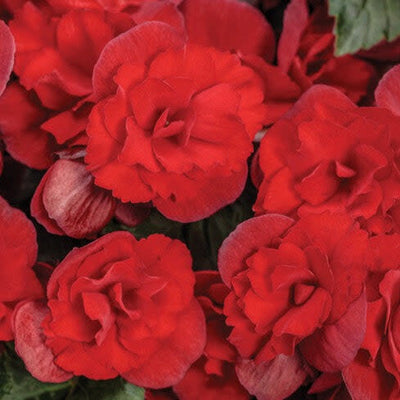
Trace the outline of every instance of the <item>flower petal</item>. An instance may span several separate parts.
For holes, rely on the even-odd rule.
[[[265,58],[270,62],[274,60],[275,46],[274,32],[271,27],[263,15],[255,8],[244,2],[225,0],[186,0],[180,5],[185,18],[186,26],[190,42],[215,47],[221,50],[234,51],[245,54],[255,54]]]
[[[275,239],[280,236],[293,224],[293,220],[285,216],[276,214],[269,214],[253,218],[242,223],[227,237],[220,248],[218,256],[218,266],[222,279],[227,286],[231,287],[231,281],[232,277],[242,270],[242,260],[249,256],[257,249],[262,246],[267,246]]]
[[[299,345],[300,350],[307,361],[313,366],[323,372],[335,372],[341,370],[353,360],[357,353],[360,347],[364,337],[366,328],[366,299],[365,292],[356,300],[350,304],[345,314],[335,323],[324,327],[302,341]]]
[[[28,371],[37,379],[43,382],[48,382],[57,383],[66,381],[72,378],[72,374],[58,367],[54,362],[54,356],[49,348],[45,345],[45,337],[42,331],[41,325],[42,321],[48,312],[48,308],[40,302],[27,302],[21,305],[16,311],[14,319],[15,337],[15,349],[18,354],[23,360]]]
[[[5,22],[0,20],[0,45],[1,43],[0,52],[0,95],[4,92],[5,88],[10,76],[13,66],[14,62],[15,44],[14,39],[8,27]]]
[[[400,65],[396,65],[385,74],[380,81],[375,91],[375,96],[376,102],[379,107],[384,107],[392,111],[395,115],[400,115]]]
[[[96,99],[100,99],[113,92],[115,88],[115,84],[112,78],[115,74],[119,66],[124,63],[137,62],[145,63],[151,61],[153,56],[169,48],[183,46],[183,39],[176,30],[164,23],[152,21],[141,24],[118,36],[109,42],[104,48],[93,70],[93,91]]]
[[[297,353],[289,357],[282,354],[278,356],[270,362],[264,362],[257,364],[251,360],[242,360],[236,368],[236,371],[240,382],[247,390],[259,400],[281,400],[286,398],[296,391],[299,386],[303,383],[308,375],[298,354]]]

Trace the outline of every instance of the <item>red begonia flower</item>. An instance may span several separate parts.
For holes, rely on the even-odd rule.
[[[151,2],[161,2],[165,0],[46,0],[53,8],[59,12],[64,12],[68,11],[72,9],[85,9],[104,10],[112,12],[116,12],[125,11],[129,13],[137,10],[138,7],[144,4]],[[176,3],[178,3],[182,0],[172,0]]]
[[[259,363],[246,359],[239,362],[236,368],[237,374],[241,383],[245,386],[248,391],[259,400],[282,400],[287,398],[301,386],[307,377],[308,373],[307,368],[298,353],[295,353],[291,356],[279,355],[272,360]]]
[[[235,366],[237,354],[235,349],[227,340],[230,330],[225,324],[225,317],[223,313],[223,301],[230,290],[223,284],[217,271],[199,271],[195,273],[196,277],[195,294],[201,305],[206,316],[207,336],[207,343],[202,357],[194,363],[180,382],[172,388],[180,400],[198,400],[202,399],[213,400],[248,400],[250,396],[239,382],[235,370]]]
[[[23,358],[27,370],[44,382],[58,383],[63,382],[72,378],[73,374],[62,369],[54,363],[54,356],[50,349],[45,343],[45,337],[42,332],[41,323],[48,313],[48,309],[44,303],[40,301],[28,301],[20,304],[15,311],[14,316],[15,342],[15,348],[17,353]]]
[[[93,68],[105,44],[115,36],[131,27],[133,23],[127,15],[121,13],[117,14],[112,14],[99,10],[76,9],[56,17],[52,9],[37,7],[28,1],[16,14],[15,18],[9,23],[16,42],[16,56],[14,70],[19,77],[21,83],[27,90],[34,89],[42,103],[45,107],[56,110],[62,109],[72,105],[80,98],[91,94],[92,88],[91,80]]]
[[[244,359],[254,360],[257,365],[264,363],[259,369],[264,371],[268,382],[290,361],[293,374],[282,379],[300,385],[305,376],[299,377],[297,373],[302,362],[291,359],[297,353],[313,367],[323,372],[337,372],[351,362],[359,349],[365,333],[366,301],[364,288],[367,233],[359,228],[348,215],[325,213],[321,215],[308,215],[293,225],[293,220],[275,213],[250,219],[241,224],[224,242],[220,250],[218,260],[220,273],[224,281],[232,290],[225,300],[224,312],[227,316],[226,323],[234,328],[229,338]],[[274,366],[271,362],[282,355],[290,358],[281,360],[283,366]],[[257,385],[248,390],[252,393],[258,392]],[[241,383],[246,386],[246,379],[242,378]],[[293,383],[291,390],[297,390]]]
[[[278,66],[296,82],[304,92],[314,84],[326,84],[337,88],[342,91],[354,101],[358,101],[367,93],[368,87],[375,75],[374,67],[367,62],[350,55],[339,57],[334,57],[334,40],[333,29],[334,19],[328,15],[326,2],[322,2],[315,7],[310,16],[308,9],[307,0],[292,0],[287,7],[284,14],[283,29],[278,46]]]
[[[13,37],[8,27],[5,22],[0,20],[0,97],[2,93],[3,93],[10,76],[13,66],[14,61],[15,45]]]
[[[94,93],[98,99],[102,99],[92,110],[87,131],[89,139],[85,161],[95,178],[96,184],[112,191],[114,196],[125,202],[152,202],[159,211],[168,217],[183,222],[188,222],[204,218],[237,198],[243,189],[247,174],[246,160],[252,150],[251,141],[257,131],[262,127],[265,109],[259,76],[243,64],[237,55],[219,51],[213,48],[186,44],[173,28],[159,22],[149,22],[140,25],[114,39],[105,48],[94,70]]]
[[[0,338],[1,341],[13,340],[14,336],[11,325],[11,318],[13,310],[20,301],[43,297],[43,289],[32,268],[36,262],[37,252],[36,232],[33,225],[21,211],[10,206],[4,199],[0,197],[0,257],[1,261],[0,266]]]
[[[347,388],[354,400],[361,400],[367,398],[372,400],[389,399],[393,400],[400,397],[400,375],[399,371],[400,363],[400,346],[398,334],[400,327],[399,319],[400,311],[400,300],[399,296],[400,280],[400,253],[399,248],[400,234],[380,235],[369,238],[369,256],[367,261],[368,275],[366,280],[367,298],[367,318],[366,333],[361,348],[353,362],[343,370],[343,377]]]
[[[119,375],[133,384],[157,389],[175,384],[183,377],[189,367],[203,352],[206,337],[204,315],[193,295],[194,277],[191,267],[191,255],[182,242],[160,235],[153,235],[138,241],[128,232],[115,232],[104,236],[84,247],[73,249],[56,268],[50,278],[47,288],[47,307],[45,311],[38,303],[21,307],[15,317],[15,328],[19,335],[16,341],[16,350],[25,362],[28,370],[39,380],[53,381],[66,380],[71,375],[83,375],[91,379],[110,379]],[[27,312],[43,322],[39,324],[27,323],[24,316]],[[37,346],[33,350],[29,344]]]
[[[48,113],[42,107],[35,94],[27,91],[17,83],[13,82],[8,86],[3,94],[0,98],[0,131],[7,150],[14,159],[32,168],[41,169],[47,168],[53,163],[54,159],[53,153],[58,150],[59,147],[53,137],[41,127],[42,123],[47,119]],[[15,110],[18,110],[18,119],[15,115]]]
[[[400,178],[397,166],[397,153],[400,148],[400,118],[382,108],[357,107],[349,99],[336,89],[321,85],[317,85],[307,91],[287,114],[271,128],[261,142],[258,160],[263,178],[254,208],[257,213],[276,212],[293,216],[305,214],[309,212],[336,211],[344,211],[355,218],[359,218],[369,231],[397,229],[399,222]],[[389,228],[381,228],[387,219]]]
[[[386,108],[390,110],[394,115],[400,116],[400,65],[397,65],[388,71],[381,79],[375,91],[375,97],[377,106]]]
[[[184,17],[188,38],[188,42],[207,46],[235,53],[241,58],[243,64],[251,68],[261,77],[264,94],[264,102],[266,106],[266,113],[263,122],[265,126],[274,122],[289,108],[301,94],[301,88],[293,81],[279,67],[268,64],[275,59],[275,38],[271,27],[262,13],[247,3],[235,0],[221,0],[217,2],[210,0],[184,0],[179,7]]]
[[[237,52],[241,55],[257,55],[265,59],[269,62],[273,62],[275,55],[275,36],[271,26],[261,12],[254,7],[246,3],[235,0],[221,0],[217,1],[211,0],[183,0],[180,7],[184,17],[189,42],[191,42],[209,47],[214,47],[221,50]]]
[[[117,204],[109,192],[95,186],[93,178],[82,162],[61,159],[51,166],[43,177],[32,198],[31,211],[33,217],[46,228],[48,232],[59,235],[67,235],[74,238],[81,238],[88,237],[100,231],[111,220]]]
[[[101,9],[75,8],[78,4],[63,8],[61,4],[56,5],[39,2],[26,1],[15,13],[14,18],[9,22],[11,31],[15,37],[16,49],[14,71],[18,76],[21,86],[14,82],[6,91],[0,100],[0,125],[7,151],[17,160],[31,167],[41,169],[48,168],[54,160],[53,153],[60,149],[85,144],[84,133],[91,104],[86,97],[91,94],[92,88],[91,80],[93,67],[103,47],[110,39],[134,25],[130,16],[122,13],[110,13]],[[18,109],[18,122],[15,118],[15,109]]]

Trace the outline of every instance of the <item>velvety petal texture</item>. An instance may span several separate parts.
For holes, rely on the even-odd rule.
[[[28,90],[33,89],[45,107],[57,110],[70,106],[80,97],[88,95],[92,92],[91,76],[94,65],[104,45],[116,35],[130,28],[133,24],[127,15],[112,15],[102,10],[86,9],[73,9],[65,13],[61,17],[56,14],[56,9],[37,6],[28,0],[16,14],[15,18],[9,23],[16,42],[16,57],[14,70],[19,77],[22,85]]]
[[[47,169],[54,161],[54,152],[58,150],[57,144],[53,137],[41,127],[42,123],[46,120],[48,114],[42,107],[37,97],[32,93],[27,92],[24,88],[14,81],[6,89],[0,99],[0,131],[8,153],[16,160],[32,168],[39,169]],[[15,110],[18,110],[18,118],[15,118]]]
[[[85,160],[98,186],[108,189],[123,202],[142,203],[151,201],[156,208],[167,217],[182,222],[188,222],[202,219],[235,200],[243,190],[247,174],[247,158],[252,150],[251,139],[262,126],[265,112],[264,98],[260,78],[252,69],[244,65],[237,55],[207,47],[190,44],[185,45],[174,29],[164,23],[152,21],[144,23],[117,37],[105,47],[94,70],[94,91],[97,98],[104,98],[92,109],[87,130],[89,141]]]
[[[122,12],[109,12],[94,0],[72,1],[13,1],[9,8],[12,14],[8,24],[15,41],[15,61],[13,71],[18,80],[9,85],[0,100],[0,127],[8,152],[17,160],[32,168],[43,169],[47,168],[55,161],[54,152],[86,144],[85,130],[89,111],[92,104],[87,98],[92,92],[92,78],[93,68],[104,46],[113,38],[133,26],[134,22],[130,16]],[[15,118],[15,110],[18,110],[18,118]],[[1,56],[2,62],[7,58]]]
[[[278,64],[281,69],[290,76],[304,92],[314,84],[324,84],[335,87],[357,102],[367,95],[369,87],[373,82],[376,74],[373,66],[367,62],[351,55],[339,57],[334,56],[334,42],[335,38],[333,33],[334,19],[328,15],[327,2],[317,2],[310,13],[307,0],[291,0],[284,12],[283,28],[278,45]],[[342,73],[345,69],[346,74]]]
[[[19,324],[21,328],[18,347],[27,367],[37,379],[46,380],[53,371],[64,370],[65,374],[84,375],[91,379],[110,379],[120,375],[134,384],[151,388],[161,388],[175,384],[182,378],[189,367],[203,352],[206,337],[204,315],[199,304],[193,296],[194,275],[191,269],[191,256],[184,244],[161,235],[153,235],[138,241],[128,232],[113,232],[83,247],[72,250],[56,268],[50,278],[47,288],[47,309],[36,310],[42,315],[41,333],[33,333],[34,337],[25,334],[26,327],[20,312]],[[38,358],[36,364],[32,359],[32,352],[26,349],[32,340],[38,343]],[[49,362],[49,352],[43,346],[43,342],[52,354],[54,365],[49,373],[42,365]],[[32,329],[38,329],[37,323]]]
[[[89,237],[98,232],[109,222],[114,214],[116,203],[109,192],[95,186],[93,178],[82,162],[60,159],[44,175],[32,199],[31,206],[31,213],[50,233],[69,236],[75,238]]]
[[[241,382],[253,394],[260,393],[260,398],[283,399],[298,388],[306,377],[307,363],[321,371],[328,372],[339,372],[354,359],[365,335],[367,301],[364,290],[368,237],[348,215],[325,213],[305,216],[296,223],[286,217],[274,214],[269,214],[244,221],[224,242],[219,253],[219,267],[225,283],[232,289],[225,300],[224,312],[227,317],[226,323],[234,328],[228,339],[237,349],[242,358],[250,360],[244,369]],[[246,376],[258,376],[263,370],[269,385],[248,381]],[[281,376],[283,387],[280,383],[272,384],[283,369],[287,375]],[[293,364],[294,357],[300,359]]]
[[[257,364],[251,360],[242,360],[238,365],[236,371],[241,382],[251,394],[259,400],[280,400],[289,397],[304,382],[307,377],[307,373],[301,359],[297,353],[292,356],[288,357],[284,355],[278,355],[274,360]]]
[[[235,51],[241,54],[252,54],[261,56],[271,63],[274,59],[275,47],[275,42],[274,33],[271,27],[265,18],[256,8],[249,5],[245,2],[241,2],[233,0],[221,0],[217,2],[212,0],[184,0],[180,5],[184,18],[189,41],[206,46],[211,46],[222,50]]]
[[[383,107],[388,109],[396,115],[400,116],[400,64],[391,69],[383,76],[378,85],[375,91],[375,96],[376,102],[379,107]]]
[[[24,360],[27,370],[35,377],[41,381],[55,383],[63,382],[72,378],[73,374],[65,371],[54,364],[54,357],[50,349],[45,344],[45,337],[41,328],[41,323],[48,311],[46,306],[42,301],[31,302],[23,302],[17,309],[14,316],[15,342],[15,349],[19,356]]]
[[[41,298],[43,295],[43,289],[32,268],[36,262],[37,252],[36,232],[33,225],[21,211],[10,206],[4,199],[0,197],[0,257],[1,261],[0,268],[0,341],[12,340],[14,337],[14,333],[12,329],[12,314],[14,309],[20,301]]]
[[[215,400],[246,400],[250,398],[249,394],[239,382],[235,370],[236,352],[232,345],[227,341],[230,329],[225,324],[225,318],[223,314],[223,303],[228,291],[227,287],[223,284],[217,271],[196,271],[195,294],[206,315],[207,337],[207,343],[202,357],[193,364],[179,383],[172,388],[181,400],[198,400],[202,399]]]
[[[13,66],[14,61],[15,45],[13,37],[8,27],[5,22],[0,20],[0,76],[0,95],[3,93],[10,76]]]
[[[398,231],[398,220],[397,205],[400,195],[399,175],[397,165],[397,154],[400,142],[400,118],[384,108],[373,107],[356,107],[348,98],[338,91],[329,87],[316,85],[305,93],[288,113],[272,127],[262,141],[256,162],[263,178],[260,185],[257,200],[254,206],[255,213],[277,212],[296,217],[312,212],[335,211],[345,212],[357,219],[369,232]]]
[[[376,400],[385,398],[392,400],[399,398],[400,394],[399,385],[400,380],[399,365],[400,360],[398,331],[399,327],[399,312],[400,300],[399,296],[400,280],[400,261],[398,248],[399,234],[388,235],[382,234],[370,238],[367,264],[369,272],[366,281],[367,307],[367,322],[365,335],[361,347],[353,361],[343,370],[343,378],[350,395],[355,399],[367,399]]]

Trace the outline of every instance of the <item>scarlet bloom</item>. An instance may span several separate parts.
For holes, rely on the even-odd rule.
[[[400,116],[400,65],[396,65],[396,66],[392,68],[383,76],[378,85],[375,91],[375,96],[376,102],[379,107],[383,107],[391,110],[394,115]],[[399,46],[400,48],[400,40],[398,40]]]
[[[16,340],[16,349],[24,361],[28,370],[40,380],[55,382],[68,379],[73,375],[84,375],[91,379],[109,379],[120,375],[128,381],[138,385],[153,388],[167,387],[178,382],[190,366],[202,353],[205,343],[205,325],[203,311],[193,296],[194,275],[191,269],[191,256],[184,244],[161,235],[153,235],[138,241],[128,232],[116,232],[104,236],[84,247],[73,250],[56,268],[50,278],[47,289],[47,306],[39,303],[27,303],[19,308],[15,318]]]
[[[48,168],[54,161],[54,157],[53,153],[60,148],[51,134],[43,129],[41,125],[45,122],[49,114],[41,105],[35,94],[27,91],[20,85],[16,82],[12,82],[7,87],[0,99],[0,128],[3,140],[8,153],[16,160],[32,168],[41,169]],[[13,114],[18,108],[18,118]]]
[[[108,12],[98,6],[94,8],[79,8],[78,3],[84,6],[85,1],[76,2],[64,1],[35,2],[29,1],[21,2],[9,24],[16,46],[14,71],[20,80],[6,88],[5,92],[0,101],[0,127],[7,150],[15,159],[33,168],[42,169],[48,168],[54,161],[54,153],[62,148],[86,144],[85,130],[91,105],[87,98],[92,92],[92,73],[94,65],[105,44],[115,36],[131,27],[134,23],[127,14]],[[13,117],[16,106],[19,111],[18,121]]]
[[[32,268],[36,262],[37,252],[36,232],[32,224],[22,212],[10,206],[4,199],[0,197],[0,260],[1,258],[0,271],[0,341],[12,340],[14,336],[11,326],[11,318],[13,310],[20,301],[39,298],[43,296],[43,289]]]
[[[112,12],[126,11],[135,10],[139,6],[145,3],[151,2],[155,0],[45,0],[50,4],[56,9],[62,12],[62,11],[74,9],[85,9],[104,10]]]
[[[252,150],[252,140],[255,134],[262,126],[264,115],[263,95],[259,76],[251,69],[243,65],[237,55],[207,47],[185,44],[176,31],[163,23],[150,22],[138,26],[114,39],[105,48],[94,70],[94,94],[101,100],[92,110],[87,130],[89,141],[85,160],[98,186],[111,190],[114,196],[125,202],[152,202],[166,217],[183,222],[188,222],[204,218],[237,198],[243,189],[247,174],[246,161]]]
[[[302,96],[290,112],[271,128],[261,142],[258,163],[261,175],[258,197],[253,209],[258,213],[276,212],[292,216],[303,215],[309,212],[336,211],[345,211],[354,218],[358,218],[370,232],[377,232],[398,229],[399,220],[400,178],[397,166],[397,157],[400,147],[400,118],[384,108],[357,107],[345,96],[337,90],[324,86],[315,86]]]
[[[78,160],[61,159],[55,162],[44,175],[34,194],[31,204],[31,212],[33,217],[47,229],[50,233],[78,238],[89,237],[102,229],[113,217],[116,207],[116,202],[109,192],[95,186],[93,177],[86,169],[84,164]]]
[[[225,299],[224,311],[227,316],[227,324],[234,327],[228,339],[238,350],[244,360],[239,367],[238,374],[242,383],[251,393],[261,398],[280,399],[290,395],[302,384],[308,374],[305,361],[318,370],[331,373],[339,371],[353,360],[364,338],[366,318],[366,302],[364,287],[367,233],[359,228],[348,215],[325,213],[321,215],[308,215],[293,225],[293,220],[275,213],[253,218],[242,223],[224,242],[219,253],[219,269],[223,280],[232,292]],[[260,379],[263,385],[260,389]]]
[[[352,397],[356,400],[367,398],[374,400],[385,399],[397,400],[400,396],[399,384],[400,380],[400,342],[399,338],[400,324],[400,300],[398,294],[400,282],[400,252],[398,246],[400,238],[399,234],[381,235],[373,237],[369,240],[368,277],[366,281],[367,295],[367,320],[366,333],[361,348],[353,362],[343,370],[343,376],[346,386]]]
[[[70,107],[83,97],[90,95],[92,88],[91,79],[93,68],[105,44],[115,36],[131,27],[133,23],[128,16],[122,13],[111,14],[103,10],[73,9],[66,10],[60,15],[58,9],[45,4],[37,6],[28,0],[16,13],[15,17],[9,24],[15,39],[17,49],[16,53],[14,71],[19,76],[21,84],[28,90],[33,89],[37,94],[42,104],[47,108],[59,111]]]
[[[9,29],[5,23],[0,20],[0,50],[2,55],[0,61],[0,95],[2,94],[5,88],[10,76],[12,69],[13,65],[13,61],[15,49],[15,45],[14,40]]]
[[[310,14],[308,7],[307,0],[291,0],[285,11],[282,32],[278,46],[278,66],[293,79],[303,92],[315,84],[325,84],[339,89],[356,103],[367,94],[368,88],[375,75],[375,71],[370,63],[350,55],[335,57],[334,52],[334,44],[335,38],[333,34],[334,18],[328,15],[327,2],[323,1],[316,5]]]
[[[194,400],[198,399],[217,400],[246,400],[250,397],[248,393],[239,382],[235,370],[235,365],[237,357],[236,349],[226,340],[231,330],[226,326],[223,311],[223,303],[226,296],[229,292],[228,288],[223,284],[217,271],[197,271],[196,276],[195,294],[201,305],[206,315],[207,335],[207,343],[201,358],[194,363],[180,382],[174,386],[174,391],[180,400]]]

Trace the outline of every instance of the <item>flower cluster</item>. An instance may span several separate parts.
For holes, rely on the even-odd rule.
[[[0,0],[0,341],[14,341],[14,350],[34,379],[49,383],[72,382],[82,376],[94,381],[118,378],[144,389],[145,399],[218,400],[277,400],[301,398],[324,400],[400,399],[400,68],[399,39],[354,54],[336,55],[335,20],[329,14],[329,0],[253,1],[217,0]],[[68,399],[78,390],[76,383],[70,386]],[[239,204],[246,212],[231,212]],[[199,247],[208,255],[199,258]]]

